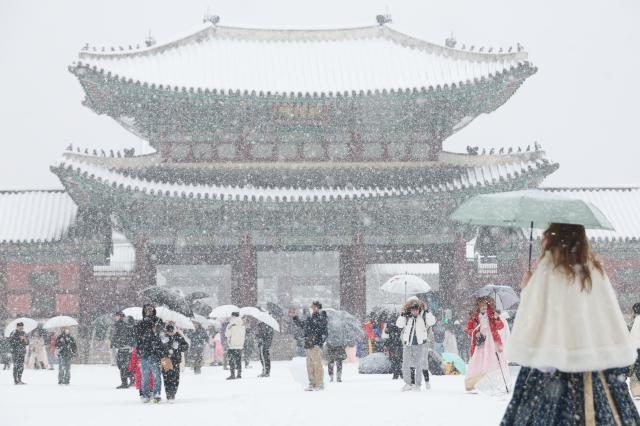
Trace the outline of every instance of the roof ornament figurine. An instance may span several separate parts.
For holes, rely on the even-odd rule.
[[[392,23],[392,19],[390,14],[389,13],[385,13],[384,15],[381,14],[376,16],[376,20],[379,25],[382,26],[389,23]]]
[[[449,48],[455,48],[457,42],[454,36],[454,34],[452,31],[451,34],[445,41],[445,46]]]
[[[218,15],[211,14],[208,12],[204,14],[203,23],[207,23],[208,22],[215,26],[220,22],[220,16]]]
[[[155,38],[151,35],[151,31],[149,31],[149,33],[146,39],[145,38],[145,43],[146,47],[150,47],[156,44],[156,42]]]

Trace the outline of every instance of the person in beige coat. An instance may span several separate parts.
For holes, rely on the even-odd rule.
[[[229,365],[231,373],[227,380],[239,379],[241,378],[242,368],[241,356],[245,341],[246,333],[246,327],[238,312],[233,312],[232,316],[226,329],[226,334],[228,349]]]
[[[47,353],[46,349],[47,349],[44,339],[38,329],[34,330],[30,339],[29,350],[27,361],[27,368],[34,369],[48,369],[49,367]]]

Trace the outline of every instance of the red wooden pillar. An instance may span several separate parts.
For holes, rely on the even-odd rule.
[[[343,247],[340,251],[340,308],[352,314],[363,320],[366,316],[366,262],[364,241],[364,237],[360,231],[354,235],[352,245]]]
[[[8,302],[7,267],[7,263],[3,261],[0,261],[0,319],[4,319],[9,317],[8,306]]]
[[[232,304],[240,307],[249,306],[256,306],[257,302],[257,251],[251,243],[251,237],[246,233],[241,236],[235,257],[232,261],[232,277],[231,300]]]

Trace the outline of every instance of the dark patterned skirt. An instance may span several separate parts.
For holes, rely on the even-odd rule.
[[[514,426],[583,425],[587,426],[596,425],[640,425],[640,417],[630,394],[626,381],[627,369],[621,368],[589,373],[566,373],[558,371],[551,373],[544,373],[539,370],[523,367],[520,372],[513,391],[513,395],[501,423],[504,426]]]

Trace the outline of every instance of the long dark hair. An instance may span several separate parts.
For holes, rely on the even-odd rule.
[[[568,275],[571,279],[575,279],[577,275],[577,270],[579,271],[582,290],[591,291],[592,283],[590,264],[604,274],[602,265],[591,250],[586,234],[585,228],[581,225],[552,223],[544,232],[541,257],[550,252],[556,269],[560,269]]]

